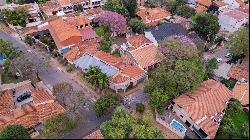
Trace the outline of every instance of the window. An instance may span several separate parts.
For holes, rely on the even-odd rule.
[[[89,26],[87,25],[89,24],[85,24],[85,27]]]
[[[185,123],[189,128],[191,125],[187,120]]]
[[[82,26],[84,25],[80,25],[80,28],[84,27]]]

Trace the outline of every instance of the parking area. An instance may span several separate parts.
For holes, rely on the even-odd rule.
[[[134,92],[124,97],[124,103],[123,101],[124,106],[128,109],[134,109],[136,108],[136,104],[139,103],[144,103],[148,101],[149,99],[148,93],[147,95],[144,91],[145,90],[139,89]]]
[[[206,52],[203,53],[203,59],[205,60],[209,60],[213,58],[217,58],[215,59],[220,58],[222,59],[220,63],[226,63],[230,58],[225,57],[226,54],[230,52],[229,51],[226,47],[221,47],[223,46],[219,47],[215,50],[215,51],[214,53]]]

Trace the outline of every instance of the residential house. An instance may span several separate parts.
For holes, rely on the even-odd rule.
[[[172,17],[174,17],[174,23],[177,23],[181,25],[186,29],[188,30],[191,29],[192,25],[192,21],[189,19],[179,16],[176,15]]]
[[[249,57],[246,56],[243,60],[241,64],[233,64],[227,75],[232,79],[236,80],[237,81],[242,79],[249,80]]]
[[[102,8],[98,7],[96,8],[87,9],[86,12],[88,19],[91,20],[95,18],[101,14],[104,10]]]
[[[144,34],[139,34],[141,35],[137,35],[127,38],[127,43],[122,45],[121,48],[121,52],[124,54],[128,55],[131,59],[133,64],[137,65],[143,69],[146,70],[152,69],[154,67],[159,63],[160,59],[160,55],[158,56],[159,53],[158,50],[157,46],[143,35]]]
[[[153,27],[145,31],[145,37],[147,38],[157,46],[158,46],[158,42],[159,42],[170,36],[175,35],[187,35],[186,29],[180,24],[176,23],[165,23],[161,24],[161,25],[157,27]]]
[[[1,85],[0,90],[1,91],[0,98],[0,131],[9,125],[11,125],[18,124],[23,126],[28,129],[33,129],[37,130],[41,129],[42,122],[48,119],[48,118],[64,112],[64,108],[56,101],[54,100],[55,98],[52,94],[52,92],[48,90],[44,84],[40,83],[37,84],[35,88],[30,81],[25,81],[15,84],[13,84]],[[26,94],[30,96],[24,99],[20,99],[19,97]]]
[[[42,21],[40,14],[40,10],[38,4],[36,3],[31,3],[29,4],[25,4],[21,5],[15,4],[9,4],[8,3],[7,8],[12,10],[15,9],[25,9],[27,11],[28,17],[26,22],[26,24],[27,22],[26,27],[31,27],[39,25]],[[18,27],[16,28],[20,28],[22,27]]]
[[[63,17],[57,18],[47,23],[48,29],[58,49],[58,50],[61,54],[65,54],[66,53],[73,47],[77,44],[83,41],[91,41],[98,42],[100,41],[100,37],[96,35],[96,34],[93,30],[89,20],[84,16],[79,16],[75,17]]]
[[[232,91],[233,97],[234,98],[240,101],[242,106],[245,107],[249,107],[249,82],[248,82],[244,80],[239,80],[234,87]]]
[[[161,115],[157,115],[157,121],[165,126],[170,128],[173,132],[183,137],[188,136],[192,132],[199,136],[199,138],[204,139],[214,139],[222,119],[229,100],[231,99],[232,95],[231,91],[223,84],[214,80],[206,80],[199,85],[196,89],[190,92],[185,93],[171,101],[171,103],[166,109],[167,114]]]
[[[210,0],[198,0],[196,1],[197,5],[204,6],[206,8],[208,8],[211,4],[212,6],[212,1]]]
[[[42,12],[45,14],[44,17],[46,16],[48,17],[55,16],[57,13],[58,12],[60,11],[60,6],[58,2],[53,0],[49,1],[45,1],[47,2],[43,4],[39,4],[39,6]]]
[[[102,135],[100,130],[99,129],[95,131],[88,135],[83,138],[84,139],[104,139],[103,135]]]
[[[139,9],[137,13],[136,14],[138,17],[142,19],[143,23],[145,23],[146,26],[155,26],[160,22],[166,19],[170,19],[171,15],[171,13],[161,8],[157,7],[158,8],[143,8]]]

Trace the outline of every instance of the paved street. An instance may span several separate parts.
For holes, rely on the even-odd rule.
[[[213,53],[207,52],[203,53],[203,57],[208,60],[212,59],[213,58],[222,58],[222,62],[220,63],[222,63],[226,62],[230,59],[225,57],[225,55],[230,51],[226,48],[221,46],[222,47],[217,48],[215,52]]]
[[[86,97],[86,103],[82,107],[81,115],[85,118],[79,122],[78,123],[78,127],[71,132],[64,137],[66,138],[71,138],[80,139],[82,138],[91,132],[97,129],[100,125],[100,123],[106,118],[97,118],[92,108],[93,102],[93,96],[89,94],[89,93],[86,89],[76,82],[68,77],[64,72],[60,71],[57,67],[53,66],[52,66],[43,72],[39,75],[45,84],[50,88],[54,85],[60,82],[66,82],[71,83],[74,88],[74,89],[83,91]],[[16,48],[23,51],[32,50],[31,54],[32,53],[34,53],[33,49],[32,49],[28,47],[19,39],[15,38],[8,34],[0,30],[0,38],[10,43]],[[42,56],[38,53],[36,53],[36,57],[44,57],[44,55]]]

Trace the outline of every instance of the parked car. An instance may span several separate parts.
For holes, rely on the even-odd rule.
[[[26,99],[30,97],[32,95],[26,92],[24,94],[20,95],[17,99],[18,102],[21,102]]]
[[[216,59],[219,64],[222,60],[222,58],[218,58]]]
[[[231,55],[232,54],[228,53],[224,56],[227,58],[231,57]]]

